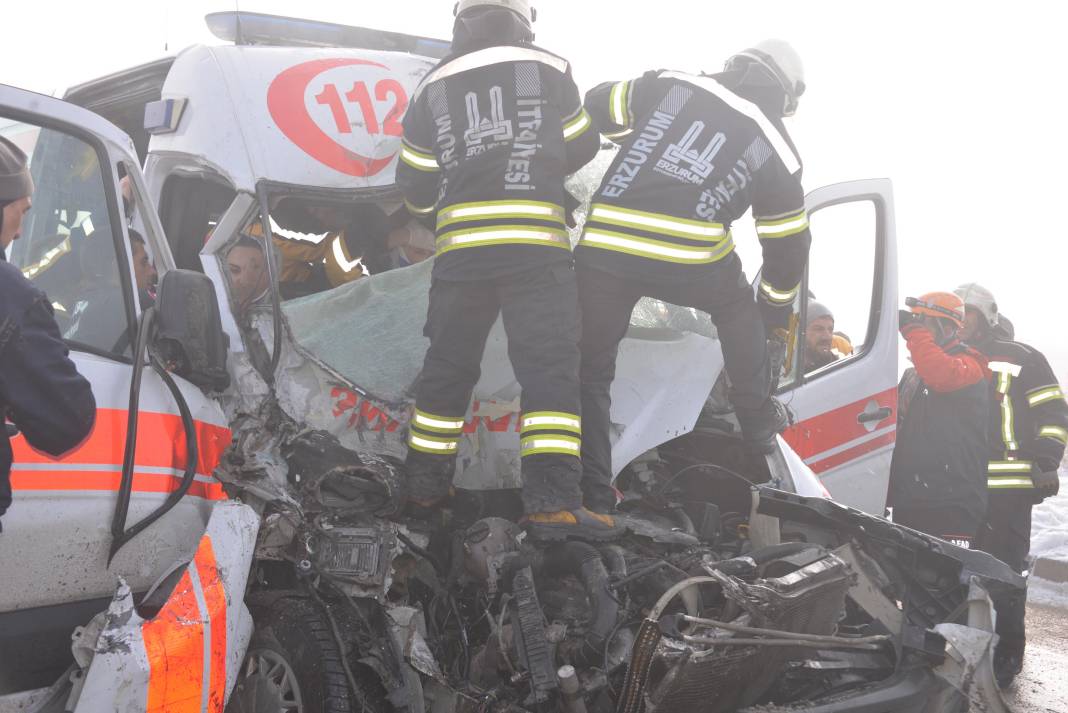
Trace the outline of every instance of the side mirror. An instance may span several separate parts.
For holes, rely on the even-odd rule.
[[[226,363],[229,341],[222,328],[220,313],[213,284],[205,275],[191,270],[175,269],[167,272],[163,277],[158,291],[156,327],[151,347],[154,354],[169,370],[205,390],[222,391],[229,385],[229,376],[226,370]]]

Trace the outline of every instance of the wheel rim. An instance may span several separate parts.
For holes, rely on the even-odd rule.
[[[304,713],[305,709],[296,675],[292,668],[282,655],[269,649],[260,649],[247,652],[242,674],[233,695],[239,713]]]

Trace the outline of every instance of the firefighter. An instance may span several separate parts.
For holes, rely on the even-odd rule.
[[[10,472],[12,463],[11,438],[19,434],[34,448],[56,457],[72,449],[87,437],[95,421],[95,401],[88,381],[78,373],[61,338],[49,299],[5,259],[7,247],[20,235],[22,218],[32,205],[33,185],[25,154],[12,142],[0,136],[0,416],[5,429],[0,436],[0,517],[11,504]]]
[[[897,441],[892,458],[888,504],[892,506],[894,522],[970,548],[986,515],[986,460],[990,374],[985,356],[958,340],[957,333],[966,319],[963,302],[953,293],[934,292],[906,300],[910,310],[900,312],[899,324],[914,366],[906,371],[899,386]]]
[[[1058,470],[1068,442],[1068,402],[1046,358],[1035,349],[998,333],[1002,321],[993,293],[980,285],[968,282],[954,291],[966,304],[966,318],[960,337],[987,356],[993,376],[991,424],[987,478],[989,500],[986,526],[977,545],[1022,574],[1026,568],[1030,544],[1032,506],[1057,493],[1059,488]],[[1025,645],[1026,589],[1009,599],[997,602],[997,632],[1000,638],[995,653],[995,673],[1001,686],[1007,686],[1021,670]]]
[[[593,159],[600,141],[583,106],[567,61],[532,45],[534,12],[526,0],[462,0],[456,5],[452,52],[424,77],[405,118],[398,182],[403,187],[408,211],[435,226],[437,246],[425,333],[430,342],[417,390],[408,443],[409,496],[417,506],[432,507],[448,493],[462,430],[489,330],[500,313],[509,343],[509,356],[522,389],[520,446],[524,524],[533,537],[607,539],[621,534],[614,519],[584,509],[580,490],[582,427],[580,414],[577,288],[567,228],[569,197],[564,188],[565,177]]]
[[[586,95],[585,105],[598,130],[621,147],[594,196],[576,255],[582,312],[582,406],[584,418],[583,487],[588,500],[595,508],[610,508],[616,503],[611,483],[610,396],[619,344],[626,332],[634,305],[643,295],[706,311],[717,328],[731,389],[729,393],[748,449],[760,453],[771,451],[776,433],[786,426],[785,412],[771,396],[773,385],[767,333],[783,339],[807,260],[810,236],[800,177],[802,164],[781,120],[793,114],[804,88],[801,59],[787,43],[771,39],[728,59],[724,72],[709,76],[655,70],[633,80],[600,84]],[[730,225],[752,205],[765,260],[756,300],[733,247]]]

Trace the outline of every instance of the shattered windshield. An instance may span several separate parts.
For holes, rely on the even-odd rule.
[[[428,342],[422,332],[426,317],[433,259],[417,252],[425,246],[432,247],[432,234],[409,222],[396,207],[386,203],[377,211],[367,207],[348,224],[364,238],[349,251],[342,239],[339,247],[307,248],[306,252],[320,252],[315,274],[327,274],[333,264],[360,260],[362,273],[335,286],[324,282],[322,288],[303,296],[286,275],[293,274],[288,256],[283,255],[282,281],[283,311],[293,336],[301,348],[349,380],[388,402],[402,401],[421,368]],[[632,313],[631,325],[648,336],[654,335],[646,330],[669,330],[715,338],[715,329],[706,313],[644,297]],[[570,231],[573,244],[579,237],[589,202],[614,154],[614,149],[606,149],[568,181],[568,188],[583,205],[575,213],[577,226]],[[300,230],[297,206],[284,202],[277,214],[283,216],[282,226]],[[493,354],[493,343],[503,342],[503,330],[499,320],[491,332],[487,354]],[[318,240],[338,240],[337,236],[327,235]]]

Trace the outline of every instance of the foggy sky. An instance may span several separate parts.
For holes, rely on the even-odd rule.
[[[786,121],[804,160],[806,189],[857,178],[888,177],[894,181],[902,297],[975,279],[995,291],[1004,312],[1014,318],[1018,338],[1046,352],[1063,381],[1068,381],[1068,348],[1064,312],[1068,256],[1064,167],[1068,160],[1064,109],[1068,69],[1062,37],[1068,15],[1060,3],[1029,1],[1010,3],[941,1],[877,3],[856,1],[710,3],[676,0],[636,3],[538,1],[537,43],[570,59],[581,90],[602,81],[632,77],[652,68],[717,71],[727,55],[767,36],[792,41],[805,59],[808,87],[797,116]],[[172,3],[119,0],[85,3],[12,0],[6,7],[0,82],[52,94],[90,78],[169,54],[193,43],[217,43],[201,21],[206,12],[233,9],[234,4],[200,0]],[[389,3],[304,1],[297,6],[304,17],[444,37],[451,31],[452,0],[394,0]],[[292,15],[294,3],[265,0],[242,4],[243,10]],[[830,272],[856,270],[856,260],[845,250]],[[850,295],[820,295],[845,301]]]

